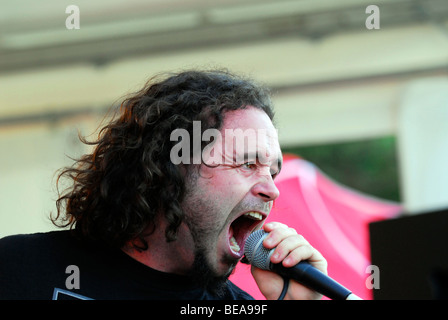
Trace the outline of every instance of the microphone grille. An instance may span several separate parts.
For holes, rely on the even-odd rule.
[[[257,230],[250,235],[245,244],[244,249],[245,255],[248,260],[250,264],[258,268],[266,270],[270,270],[270,257],[273,253],[274,249],[269,250],[264,247],[262,243],[264,239],[268,234],[263,230]]]

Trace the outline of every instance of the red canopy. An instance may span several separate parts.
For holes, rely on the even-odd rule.
[[[395,217],[401,213],[402,208],[400,204],[368,196],[337,183],[323,173],[315,166],[306,160],[293,156],[285,156],[282,171],[275,181],[281,195],[275,202],[267,221],[278,221],[296,229],[301,234],[325,257],[328,263],[328,275],[349,289],[355,294],[364,299],[373,299],[372,290],[366,286],[367,277],[371,274],[366,272],[366,268],[370,265],[370,251],[368,225],[371,222]],[[239,263],[230,279],[241,288],[245,290],[257,299],[264,299],[250,273],[250,266]]]

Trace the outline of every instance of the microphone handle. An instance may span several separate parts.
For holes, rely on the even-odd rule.
[[[306,261],[302,261],[295,266],[288,269],[281,264],[271,264],[271,270],[287,278],[293,279],[307,287],[318,292],[323,295],[333,300],[360,300],[360,298],[356,296],[349,290],[314,267]]]

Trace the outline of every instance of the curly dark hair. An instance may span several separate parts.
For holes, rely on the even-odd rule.
[[[249,105],[263,110],[272,120],[274,116],[269,91],[251,80],[220,70],[212,71],[187,71],[166,76],[159,81],[157,76],[149,80],[142,90],[125,99],[120,108],[111,121],[101,129],[97,141],[88,141],[80,136],[81,142],[96,146],[91,154],[87,154],[78,159],[73,166],[64,168],[60,172],[57,179],[58,198],[56,202],[57,214],[51,218],[54,224],[60,227],[70,227],[75,233],[85,238],[102,242],[109,245],[121,247],[130,241],[139,240],[140,249],[145,250],[148,246],[144,240],[145,232],[156,229],[155,218],[158,213],[163,213],[168,225],[165,235],[168,242],[176,239],[178,228],[185,217],[181,205],[185,194],[185,171],[170,161],[170,151],[176,142],[170,141],[170,135],[173,130],[183,128],[192,135],[193,121],[201,121],[202,132],[210,128],[221,129],[225,111],[243,109]],[[61,194],[59,184],[62,177],[69,179],[69,187]]]

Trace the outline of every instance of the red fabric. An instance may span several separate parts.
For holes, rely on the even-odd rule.
[[[324,174],[310,162],[294,156],[285,156],[282,171],[275,181],[281,195],[275,202],[267,221],[278,221],[296,229],[301,234],[325,257],[328,263],[328,275],[348,288],[355,294],[364,299],[373,299],[372,290],[368,289],[365,283],[367,278],[370,274],[366,272],[366,268],[370,264],[370,251],[368,226],[370,222],[392,218],[400,214],[403,208],[400,204],[368,196],[337,183]],[[250,273],[250,266],[239,263],[230,279],[257,299],[264,299]]]

